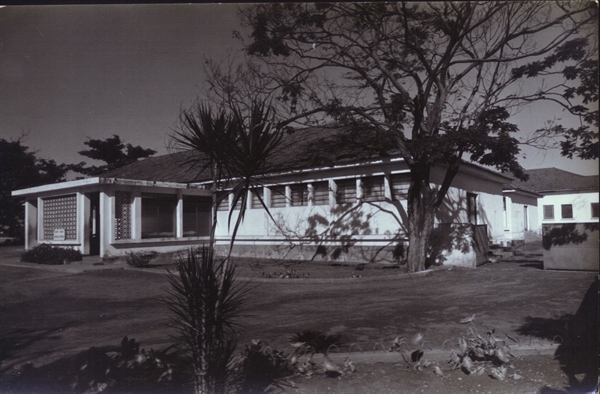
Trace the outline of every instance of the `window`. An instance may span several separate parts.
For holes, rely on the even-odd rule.
[[[390,177],[390,182],[393,199],[400,201],[401,200],[407,200],[408,196],[408,191],[410,184],[410,179],[408,173],[403,173],[401,174],[392,174]]]
[[[261,200],[262,200],[264,204],[264,188],[260,187],[259,188],[253,189],[251,192],[251,208],[254,209],[258,209],[263,208],[263,203],[262,205]]]
[[[554,215],[554,205],[544,205],[543,208],[543,219],[546,220],[552,220],[555,218]]]
[[[529,231],[529,223],[528,210],[528,206],[524,206],[524,231]]]
[[[270,206],[274,208],[282,207],[286,207],[286,190],[285,186],[273,186],[275,187],[271,187],[271,202]]]
[[[313,191],[312,200],[313,205],[329,205],[329,193],[330,195],[329,182],[327,181],[318,182],[312,183],[312,187]]]
[[[337,204],[346,204],[350,203],[353,204],[356,202],[357,194],[356,179],[344,179],[342,180],[337,180],[336,183],[337,187],[337,191],[336,200]]]
[[[142,238],[152,238],[175,237],[177,197],[175,195],[153,194],[142,194]]]
[[[472,224],[477,224],[477,195],[472,193],[467,193],[467,204],[468,222]]]
[[[298,184],[290,186],[291,192],[291,206],[304,206],[308,205],[308,189],[307,184]]]
[[[591,212],[592,218],[599,218],[599,204],[598,202],[594,202],[592,203],[591,204]]]
[[[217,211],[228,211],[229,209],[229,193],[225,192],[217,192]]]
[[[385,195],[384,176],[377,176],[375,177],[362,178],[361,182],[362,192],[362,196],[364,201],[385,201]]]
[[[561,205],[561,217],[564,219],[572,219],[573,217],[573,213],[572,204],[565,204]]]
[[[183,196],[183,236],[187,237],[192,236],[205,236],[210,234],[212,197],[188,196]]]

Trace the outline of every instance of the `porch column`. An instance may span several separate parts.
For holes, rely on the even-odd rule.
[[[132,223],[131,234],[132,239],[137,240],[142,239],[142,202],[141,191],[138,189],[134,189],[130,192],[132,193],[131,225]]]
[[[104,257],[107,252],[108,246],[114,238],[113,235],[114,230],[113,229],[114,205],[114,198],[111,198],[107,191],[100,191],[99,196],[100,224],[100,257]]]
[[[90,230],[90,200],[88,196],[83,193],[79,192],[77,194],[77,238],[80,245],[80,249],[81,253],[85,255],[89,255],[90,251],[90,236],[89,238]]]
[[[37,211],[38,203],[37,199],[33,200],[27,200],[25,203],[25,250],[29,250],[38,244],[38,216]]]
[[[183,236],[183,195],[182,190],[177,190],[177,195],[176,218],[176,237],[178,238],[182,238]]]

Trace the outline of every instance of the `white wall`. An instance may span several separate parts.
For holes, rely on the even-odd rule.
[[[599,203],[599,196],[598,192],[583,192],[585,193],[559,194],[547,195],[539,199],[538,204],[538,218],[539,218],[537,231],[541,231],[541,224],[562,223],[573,223],[598,222],[598,218],[592,218],[591,202]],[[572,204],[573,208],[573,219],[563,219],[561,216],[561,204]],[[554,219],[544,219],[543,210],[544,205],[554,205]]]

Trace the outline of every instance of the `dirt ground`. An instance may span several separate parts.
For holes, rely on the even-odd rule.
[[[519,261],[484,265],[475,269],[437,270],[422,274],[408,276],[397,270],[380,268],[381,278],[350,267],[326,267],[327,275],[338,270],[343,280],[315,283],[310,280],[283,279],[244,281],[252,290],[241,322],[244,328],[240,344],[246,344],[252,339],[260,339],[279,350],[289,348],[290,335],[308,329],[341,334],[346,344],[341,351],[358,346],[365,351],[388,346],[396,336],[411,337],[418,333],[425,335],[425,358],[429,349],[442,349],[466,334],[467,327],[458,320],[475,314],[475,327],[481,332],[494,328],[498,336],[509,336],[520,343],[543,346],[569,338],[582,323],[576,317],[586,293],[596,281],[595,273],[543,271],[538,259],[525,257]],[[145,348],[166,346],[172,342],[167,309],[160,301],[167,283],[164,274],[134,270],[99,271],[73,274],[4,266],[0,265],[0,332],[1,380],[26,361],[38,366],[70,356],[91,347],[116,346],[125,335],[135,338]],[[360,393],[424,392],[455,393],[459,392],[526,393],[576,392],[583,373],[562,359],[556,361],[550,355],[513,358],[512,363],[523,379],[500,382],[488,376],[467,376],[459,371],[446,371],[444,377],[437,377],[430,370],[418,371],[407,369],[405,364],[360,364],[355,374],[333,379],[318,375],[310,379],[299,377],[290,392],[305,393],[317,392]],[[597,334],[597,297],[592,297],[594,313],[585,317],[584,321],[591,321]],[[282,266],[260,266],[254,277],[264,277],[261,272],[284,271]],[[597,358],[584,370],[596,374]],[[588,346],[597,355],[597,345],[589,341]],[[315,277],[314,268],[309,268],[311,278]]]

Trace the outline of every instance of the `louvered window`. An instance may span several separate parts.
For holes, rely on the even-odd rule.
[[[410,184],[410,179],[409,174],[403,174],[392,174],[390,178],[390,183],[393,199],[399,201],[403,200],[407,200],[408,196],[408,191]]]
[[[329,205],[329,182],[324,181],[322,182],[318,182],[312,183],[313,193],[313,202],[312,200],[313,205]]]
[[[308,205],[308,189],[307,184],[298,184],[290,186],[291,192],[291,206],[304,206]]]
[[[225,192],[217,192],[217,211],[228,211],[229,209],[229,193]]]
[[[364,201],[385,201],[385,195],[384,176],[376,176],[374,177],[369,177],[361,179],[362,195]]]
[[[251,192],[251,205],[252,209],[258,209],[263,208],[263,206],[261,202],[261,200],[262,200],[264,204],[264,190],[262,187],[254,189]],[[260,200],[259,198],[260,195]]]
[[[544,205],[543,208],[543,219],[546,220],[553,220],[554,218],[554,205]]]
[[[572,219],[573,217],[573,209],[571,204],[565,204],[561,205],[561,217],[564,219]]]
[[[341,180],[336,180],[337,189],[336,200],[337,204],[342,204],[355,203],[357,198],[357,194],[356,179],[343,179]]]
[[[270,206],[274,208],[286,207],[286,190],[285,186],[274,186],[276,187],[271,187],[271,204]]]

